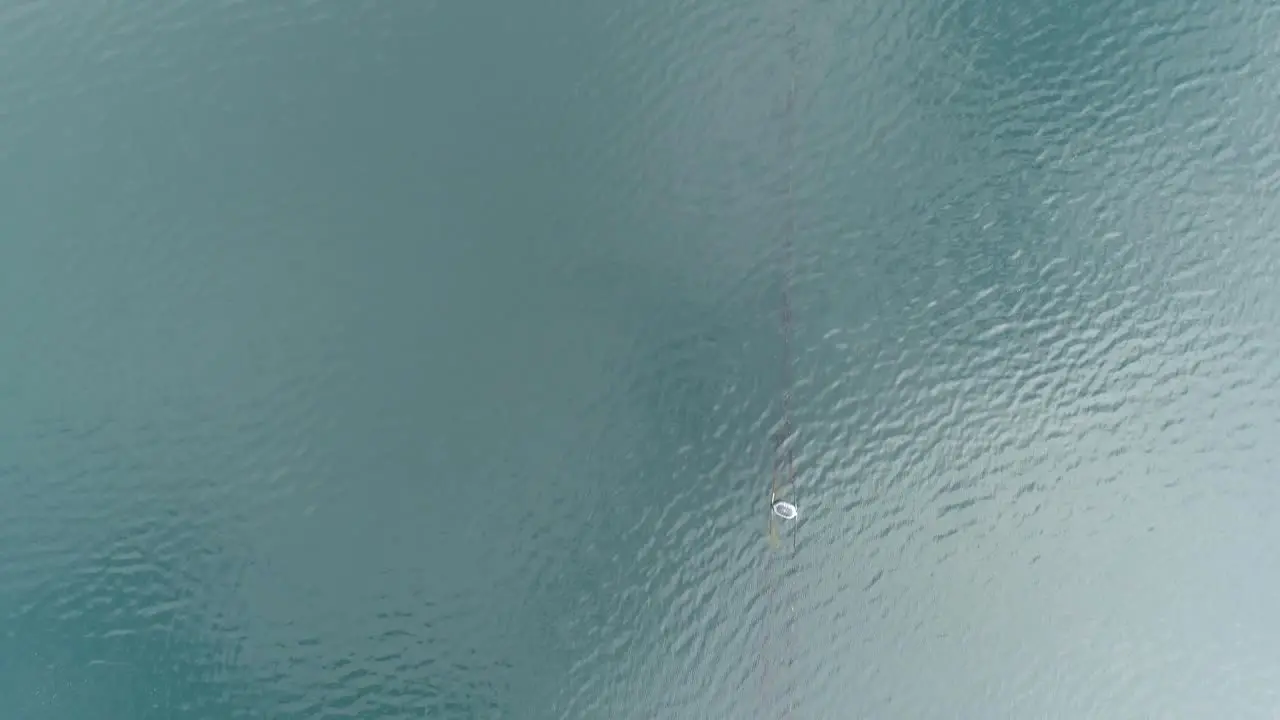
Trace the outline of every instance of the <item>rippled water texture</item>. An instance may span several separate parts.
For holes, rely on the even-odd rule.
[[[1269,2],[675,2],[44,2],[8,2],[0,11],[0,713],[11,718],[769,718],[1093,717],[1274,718],[1280,713],[1280,279],[1280,152],[1280,13]],[[769,551],[765,502],[785,376],[778,309],[788,174],[795,183],[794,412],[800,518]]]

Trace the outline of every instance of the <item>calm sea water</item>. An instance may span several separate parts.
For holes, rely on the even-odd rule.
[[[938,0],[917,3],[745,2],[61,2],[38,0],[0,8],[0,718],[767,718],[1280,717],[1280,187],[1280,13],[1272,3]],[[794,181],[794,404],[800,516],[772,552],[765,540],[766,496],[785,374],[778,316],[787,177]]]

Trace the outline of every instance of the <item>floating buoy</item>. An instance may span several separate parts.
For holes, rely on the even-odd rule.
[[[784,520],[791,520],[798,517],[798,510],[794,504],[782,500],[778,500],[773,503],[772,509],[774,514]]]

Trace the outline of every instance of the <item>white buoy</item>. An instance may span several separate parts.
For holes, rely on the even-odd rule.
[[[798,517],[798,510],[795,505],[789,502],[779,500],[774,502],[772,508],[775,515],[785,520],[791,520]]]

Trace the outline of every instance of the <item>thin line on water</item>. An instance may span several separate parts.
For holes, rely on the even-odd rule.
[[[796,224],[794,196],[795,147],[795,111],[798,76],[796,37],[796,10],[792,7],[787,35],[790,76],[784,111],[784,131],[785,183],[783,201],[784,220],[780,232],[780,331],[782,343],[781,380],[782,396],[780,424],[774,435],[774,458],[771,476],[768,532],[770,544],[765,570],[767,590],[763,624],[763,647],[761,687],[763,713],[770,715],[776,699],[772,692],[772,663],[774,652],[770,619],[776,606],[776,590],[781,580],[775,557],[781,543],[777,535],[778,523],[773,511],[773,502],[784,492],[791,493],[794,500],[799,500],[795,479],[795,429],[792,419],[794,372],[794,321],[791,292],[795,274],[794,239]],[[791,560],[795,557],[797,542],[794,529],[791,534]],[[789,715],[789,697],[782,717]]]

